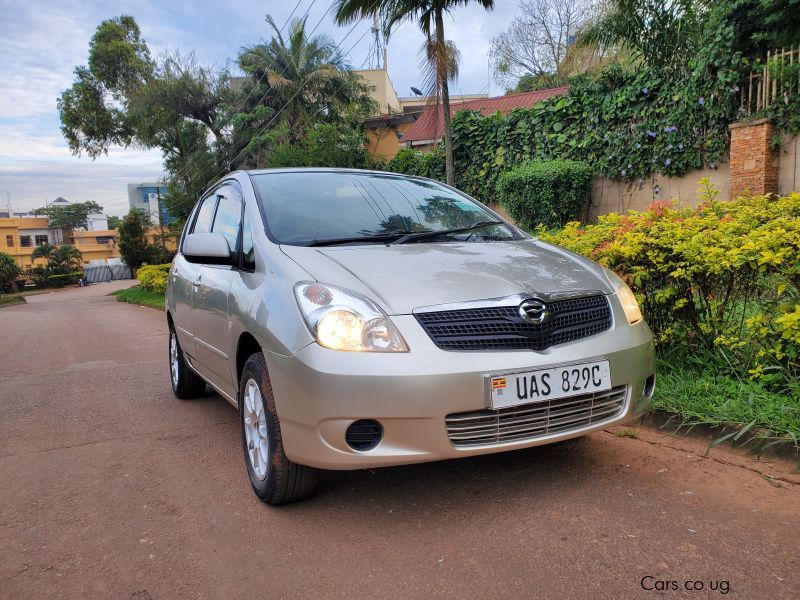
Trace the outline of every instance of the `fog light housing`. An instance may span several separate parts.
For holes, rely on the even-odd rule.
[[[345,436],[345,440],[350,448],[359,452],[366,452],[375,448],[380,442],[383,436],[383,428],[379,421],[362,419],[354,422],[348,427]]]

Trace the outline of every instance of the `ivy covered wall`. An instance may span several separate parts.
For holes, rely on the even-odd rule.
[[[721,27],[709,34],[709,42],[698,56],[692,59],[690,75],[682,77],[666,75],[646,66],[637,71],[627,71],[618,66],[610,67],[598,75],[581,77],[571,80],[569,94],[547,100],[530,109],[518,109],[505,116],[499,114],[484,116],[477,112],[459,111],[454,118],[454,154],[456,169],[456,186],[484,201],[493,201],[497,180],[504,171],[530,159],[568,159],[585,161],[593,168],[595,175],[635,183],[655,174],[677,177],[697,169],[715,169],[728,158],[729,136],[728,126],[740,118],[740,82],[753,65],[733,49],[733,30],[727,27]],[[444,162],[439,151],[424,158],[404,150],[388,165],[391,170],[444,179]],[[794,97],[789,103],[773,109],[766,115],[775,120],[777,129],[795,130],[800,128],[796,115],[800,109],[798,98]]]

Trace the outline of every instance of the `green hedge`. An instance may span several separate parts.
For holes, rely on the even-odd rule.
[[[49,284],[57,287],[61,287],[67,285],[79,283],[84,274],[82,271],[77,271],[70,273],[64,274],[50,275],[46,278]]]
[[[410,148],[405,148],[399,151],[397,155],[387,163],[386,168],[389,171],[445,181],[445,159],[442,145],[432,152],[423,154]]]
[[[592,168],[584,162],[565,160],[529,162],[503,174],[500,178],[497,187],[497,199],[515,221],[523,227],[531,228],[541,225],[550,228],[563,226],[570,221],[583,219],[591,197]]]

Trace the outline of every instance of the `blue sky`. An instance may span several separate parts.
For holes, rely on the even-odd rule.
[[[56,102],[59,93],[71,84],[74,66],[86,63],[89,39],[101,20],[122,14],[134,15],[153,54],[177,48],[184,52],[193,51],[203,65],[231,66],[239,48],[268,35],[264,17],[268,12],[282,25],[298,0],[286,0],[206,2],[201,0],[131,1],[62,0],[57,2],[0,0],[0,20],[3,24],[0,47],[0,206],[5,207],[8,197],[15,210],[33,209],[61,195],[72,201],[98,201],[109,214],[121,215],[127,212],[127,183],[153,180],[162,174],[160,152],[135,148],[116,148],[97,160],[71,155],[60,133]],[[455,91],[463,93],[487,92],[487,57],[490,38],[507,27],[517,4],[510,0],[497,0],[495,11],[487,13],[477,6],[464,8],[446,22],[448,38],[454,40],[462,53],[461,72]],[[419,86],[417,50],[423,39],[412,23],[397,28],[388,46],[388,70],[399,95],[410,95],[409,86]],[[302,15],[308,8],[308,24],[340,41],[352,27],[338,28],[326,13],[332,0],[302,0],[295,14]],[[369,33],[352,50],[349,57],[354,67],[359,69],[367,58],[370,41]],[[358,26],[341,46],[348,50],[370,27],[365,21]],[[496,85],[491,85],[491,94],[502,93]]]

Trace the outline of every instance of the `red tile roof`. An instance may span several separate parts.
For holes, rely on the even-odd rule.
[[[461,110],[472,110],[479,111],[486,116],[498,112],[505,114],[517,108],[529,108],[541,101],[551,97],[566,94],[569,87],[561,87],[529,92],[525,92],[490,98],[479,99],[451,105],[451,114]],[[429,107],[424,111],[416,122],[411,125],[401,138],[400,142],[417,142],[442,139],[443,133],[442,107]]]

